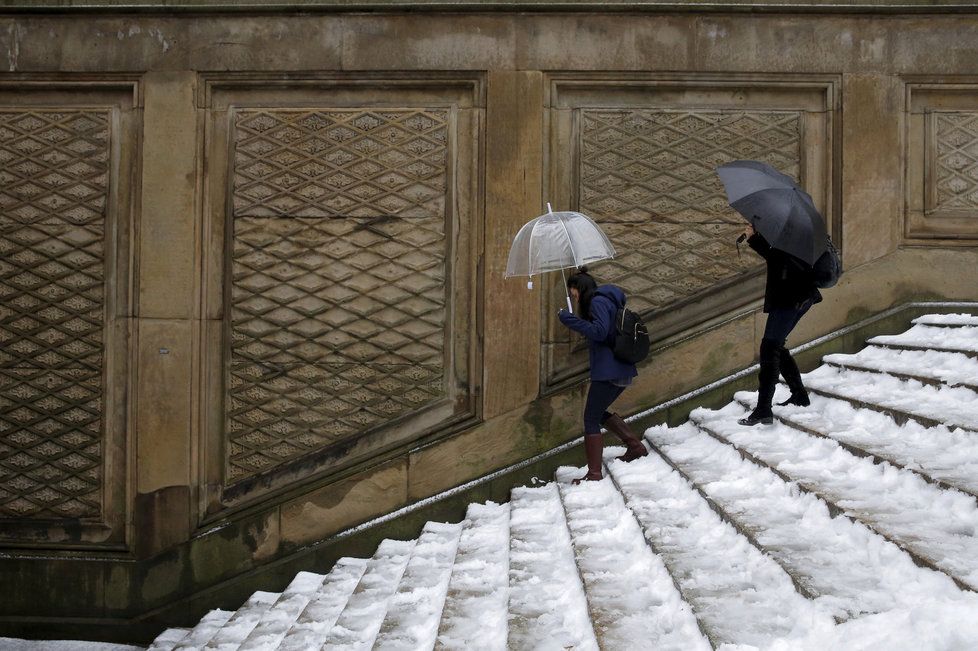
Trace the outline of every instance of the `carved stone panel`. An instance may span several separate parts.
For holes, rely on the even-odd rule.
[[[226,404],[226,483],[232,484],[415,413],[446,397],[447,262],[446,201],[449,173],[449,111],[440,109],[330,110],[241,109],[234,120],[229,356]]]
[[[601,280],[622,286],[629,295],[633,307],[644,312],[667,307],[692,297],[759,266],[757,256],[737,256],[731,246],[745,222],[728,206],[723,188],[714,171],[717,165],[737,159],[761,160],[797,178],[800,160],[800,112],[761,111],[668,111],[644,109],[616,110],[585,109],[581,111],[580,184],[580,209],[602,224],[620,252],[614,260],[601,264]]]
[[[104,234],[109,187],[110,115],[108,110],[0,110],[0,470],[0,517],[22,519],[100,519],[103,515],[103,416],[102,394],[104,310]]]
[[[950,84],[908,84],[908,101],[906,177],[906,205],[905,236],[912,238],[926,239],[943,238],[963,244],[978,237],[978,86]]]
[[[620,285],[628,296],[629,306],[644,315],[658,341],[695,328],[756,298],[761,294],[763,261],[744,245],[734,245],[746,222],[729,204],[715,168],[737,159],[760,160],[801,181],[831,222],[829,207],[830,114],[826,110],[831,91],[828,82],[798,83],[781,87],[754,79],[731,83],[684,80],[603,80],[596,76],[580,78],[556,76],[551,85],[551,158],[549,199],[561,208],[578,209],[597,221],[618,251],[615,258],[590,265],[599,282]],[[552,387],[577,376],[586,368],[585,342],[561,327],[548,308],[545,341],[545,382]],[[559,305],[563,290],[557,279],[544,293],[544,305]]]
[[[935,161],[933,174],[934,200],[930,210],[936,212],[964,211],[978,218],[978,112],[940,112],[933,115],[935,136],[934,141],[934,157]]]

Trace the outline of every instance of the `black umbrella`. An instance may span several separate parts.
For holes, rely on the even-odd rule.
[[[746,160],[738,160],[717,167],[716,172],[724,185],[729,204],[748,220],[772,247],[790,254],[810,265],[814,264],[827,247],[827,232],[824,219],[816,208],[812,199],[792,178],[761,162]]]

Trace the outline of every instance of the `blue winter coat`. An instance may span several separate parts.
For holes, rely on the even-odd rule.
[[[615,317],[617,310],[625,305],[626,299],[624,292],[617,286],[608,284],[597,287],[590,305],[590,320],[586,320],[566,310],[560,310],[559,317],[562,324],[586,337],[589,343],[590,375],[591,380],[600,381],[620,380],[635,377],[637,373],[636,365],[618,360],[613,354],[612,345],[615,333]]]

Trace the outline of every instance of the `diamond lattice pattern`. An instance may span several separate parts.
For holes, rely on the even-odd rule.
[[[646,109],[591,109],[581,110],[580,209],[597,219],[620,252],[614,260],[601,263],[601,280],[621,285],[629,294],[630,306],[642,311],[662,308],[710,291],[716,285],[751,270],[760,263],[755,255],[738,256],[732,244],[745,223],[727,203],[723,188],[713,169],[718,165],[737,159],[762,160],[797,179],[800,162],[801,120],[800,112],[770,111],[670,111]]]
[[[397,110],[393,111],[248,111],[237,116],[232,267],[227,481],[231,483],[280,465],[412,413],[445,396],[446,246],[444,203],[447,180],[448,113],[444,111]],[[276,172],[255,169],[258,153]]]
[[[978,113],[936,113],[936,146],[937,150],[936,171],[936,210],[978,210]]]
[[[105,111],[32,110],[0,112],[0,305],[0,518],[100,518],[102,510],[102,384],[104,284],[103,245],[110,145],[109,116]]]

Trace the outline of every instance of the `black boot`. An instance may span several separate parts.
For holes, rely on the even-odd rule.
[[[613,414],[603,423],[609,431],[613,433],[627,446],[627,450],[624,455],[617,457],[618,460],[628,462],[647,455],[648,451],[644,445],[635,435],[624,420],[617,414]]]
[[[791,405],[802,406],[810,406],[810,400],[801,378],[801,374],[796,364],[789,351],[782,345],[778,351],[779,356],[780,372],[791,392],[790,398],[778,404],[781,406]]]
[[[602,479],[602,462],[603,440],[601,433],[590,434],[586,433],[584,437],[584,442],[588,471],[583,477],[573,480],[573,484],[577,485],[583,481],[597,481]]]
[[[761,340],[759,366],[760,366],[758,379],[759,383],[757,404],[751,414],[737,422],[741,425],[753,426],[759,423],[768,424],[773,423],[773,415],[771,406],[779,374],[779,360],[778,349],[781,343],[767,338]]]

